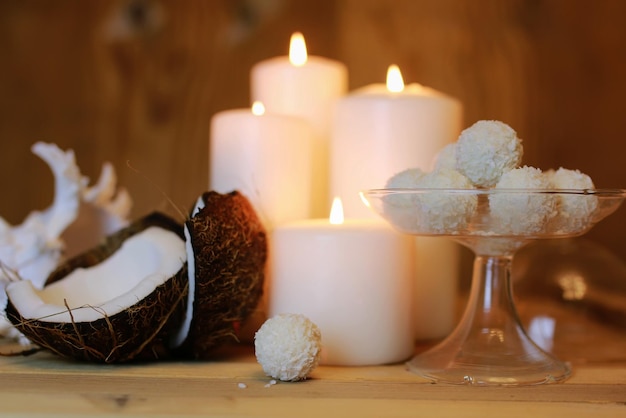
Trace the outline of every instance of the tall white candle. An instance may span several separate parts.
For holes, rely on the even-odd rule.
[[[269,316],[281,313],[303,313],[319,326],[322,334],[322,363],[332,365],[369,365],[390,363],[405,360],[413,353],[414,347],[412,320],[412,238],[393,231],[386,223],[374,220],[347,220],[309,219],[277,227],[272,234],[273,249],[271,253],[272,283],[269,298]]]
[[[359,191],[372,188],[383,188],[390,177],[404,169],[418,167],[429,171],[437,152],[447,144],[455,141],[462,129],[462,105],[458,100],[435,90],[416,84],[405,86],[399,68],[392,66],[389,70],[386,84],[373,84],[358,90],[338,101],[331,136],[331,193],[341,197],[344,203],[346,217],[369,218],[377,216],[360,201]],[[442,238],[416,238],[417,245],[416,276],[416,339],[438,338],[446,335],[454,325],[458,253],[457,244]],[[431,261],[445,259],[445,264]]]
[[[219,112],[212,118],[210,136],[210,188],[223,194],[237,189],[248,198],[255,208],[269,230],[278,224],[309,217],[312,179],[312,163],[311,154],[313,133],[309,125],[299,118],[282,115],[268,114],[253,114],[250,109],[237,109]]]
[[[269,112],[297,116],[303,118],[311,124],[314,132],[313,167],[313,197],[310,201],[314,218],[324,216],[329,205],[328,182],[328,160],[329,134],[333,107],[337,99],[346,94],[348,86],[348,75],[346,66],[340,62],[319,56],[308,56],[304,39],[300,33],[295,33],[291,39],[289,56],[279,56],[259,62],[251,69],[251,97],[253,101],[262,101]]]

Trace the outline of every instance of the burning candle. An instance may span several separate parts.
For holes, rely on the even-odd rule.
[[[338,206],[341,201],[336,199],[329,219],[313,219],[297,221],[276,228],[272,235],[273,249],[271,253],[272,281],[269,298],[269,316],[281,313],[299,313],[308,317],[319,326],[322,334],[322,363],[332,365],[369,365],[391,363],[407,359],[413,352],[412,302],[411,298],[413,239],[392,230],[386,223],[375,220],[344,220],[342,211]]]
[[[399,68],[393,64],[388,70],[386,84],[374,84],[355,91],[337,102],[331,137],[331,193],[342,198],[347,217],[370,217],[375,216],[362,203],[359,196],[361,190],[371,188],[382,188],[390,177],[404,169],[418,167],[429,171],[433,159],[439,150],[447,144],[456,140],[462,128],[462,107],[459,101],[442,93],[415,83],[405,86]]]
[[[301,33],[294,33],[290,41],[289,56],[275,57],[258,63],[251,69],[251,96],[254,101],[262,101],[269,112],[301,117],[311,124],[314,133],[313,164],[313,185],[311,207],[315,217],[323,217],[329,204],[328,191],[328,141],[333,107],[337,99],[347,92],[348,79],[347,68],[341,63],[327,58],[316,56],[308,56],[304,38]]]
[[[347,217],[368,218],[377,216],[363,204],[359,196],[361,189],[383,188],[390,177],[404,169],[418,167],[428,172],[438,151],[447,144],[455,141],[462,129],[462,106],[458,100],[435,90],[414,83],[405,86],[400,69],[394,65],[388,68],[386,84],[373,84],[358,90],[338,101],[331,136],[330,192],[342,198]],[[415,298],[416,302],[416,339],[430,339],[444,336],[453,328],[458,268],[458,248],[456,244],[443,238],[421,238],[417,238]]]
[[[265,113],[263,105],[256,101],[251,109],[238,109],[219,112],[212,118],[210,136],[210,188],[223,194],[237,189],[250,200],[268,229],[278,224],[310,216],[310,206],[312,165],[311,154],[313,133],[310,126],[303,120],[290,116]]]

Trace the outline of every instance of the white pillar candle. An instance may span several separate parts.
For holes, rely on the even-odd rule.
[[[312,165],[311,154],[313,134],[309,125],[303,120],[293,117],[266,113],[258,115],[252,113],[250,109],[237,109],[219,112],[212,118],[210,136],[210,188],[223,194],[237,189],[248,198],[269,230],[279,223],[310,217],[310,206]]]
[[[371,365],[398,362],[407,359],[414,351],[411,290],[412,282],[412,238],[393,231],[386,223],[375,220],[346,220],[341,223],[331,219],[312,219],[299,221],[278,227],[273,231],[271,261],[273,273],[269,301],[269,316],[284,313],[302,313],[319,326],[322,334],[322,363],[330,365]]]
[[[276,57],[259,62],[251,69],[251,100],[263,102],[268,112],[297,116],[303,118],[311,124],[314,132],[313,167],[313,195],[311,205],[314,217],[323,217],[330,203],[328,191],[328,141],[333,107],[337,99],[346,94],[348,86],[348,75],[346,66],[340,62],[319,56],[308,56],[302,35],[297,33],[292,36],[290,47],[290,55]]]
[[[395,88],[401,91],[393,91],[394,67],[390,67],[387,84],[373,84],[357,90],[337,102],[331,135],[331,194],[342,198],[346,217],[365,218],[375,216],[363,204],[359,196],[359,191],[371,188],[383,188],[390,177],[404,169],[417,167],[430,171],[432,162],[438,151],[447,144],[455,141],[462,129],[462,106],[458,100],[432,89],[415,84]]]
[[[374,188],[383,188],[390,177],[405,169],[418,167],[426,171],[430,170],[437,153],[447,144],[455,141],[462,129],[462,105],[458,100],[435,90],[416,84],[404,85],[400,71],[396,66],[390,66],[386,84],[373,84],[358,90],[338,101],[331,136],[331,193],[343,199],[346,217],[369,218],[377,216],[360,201],[359,191]],[[417,244],[416,263],[416,338],[421,340],[444,337],[454,326],[458,268],[458,245],[444,238],[421,237],[416,239]],[[432,260],[446,260],[443,264]]]

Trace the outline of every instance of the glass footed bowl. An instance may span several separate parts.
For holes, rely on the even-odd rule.
[[[580,236],[595,224],[615,211],[626,197],[626,190],[620,189],[552,189],[423,189],[376,189],[360,192],[364,203],[385,219],[396,229],[407,234],[423,236],[448,236],[472,250],[475,256],[469,300],[459,323],[450,335],[431,349],[412,358],[407,364],[410,371],[437,382],[473,385],[528,385],[561,382],[571,376],[570,366],[547,353],[531,340],[522,326],[515,307],[512,292],[511,267],[514,253],[524,245],[536,239]]]

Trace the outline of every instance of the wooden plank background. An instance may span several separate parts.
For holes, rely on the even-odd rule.
[[[499,119],[512,125],[524,140],[527,164],[543,168],[578,168],[592,176],[598,187],[626,187],[623,102],[626,92],[626,2],[619,0],[391,0],[89,0],[7,0],[0,2],[0,185],[0,215],[16,224],[31,210],[45,207],[52,198],[52,181],[45,165],[29,151],[35,141],[51,142],[75,150],[80,169],[95,181],[103,161],[114,162],[122,185],[129,189],[135,201],[133,217],[157,209],[173,213],[158,188],[180,206],[187,208],[208,185],[208,123],[216,111],[249,105],[249,71],[254,62],[286,53],[289,35],[298,29],[304,33],[310,53],[342,60],[349,68],[351,89],[382,80],[389,63],[399,63],[407,82],[418,82],[458,97],[465,104],[466,126],[479,119]],[[626,258],[626,211],[622,209],[587,235]],[[125,166],[128,161],[151,181]]]

